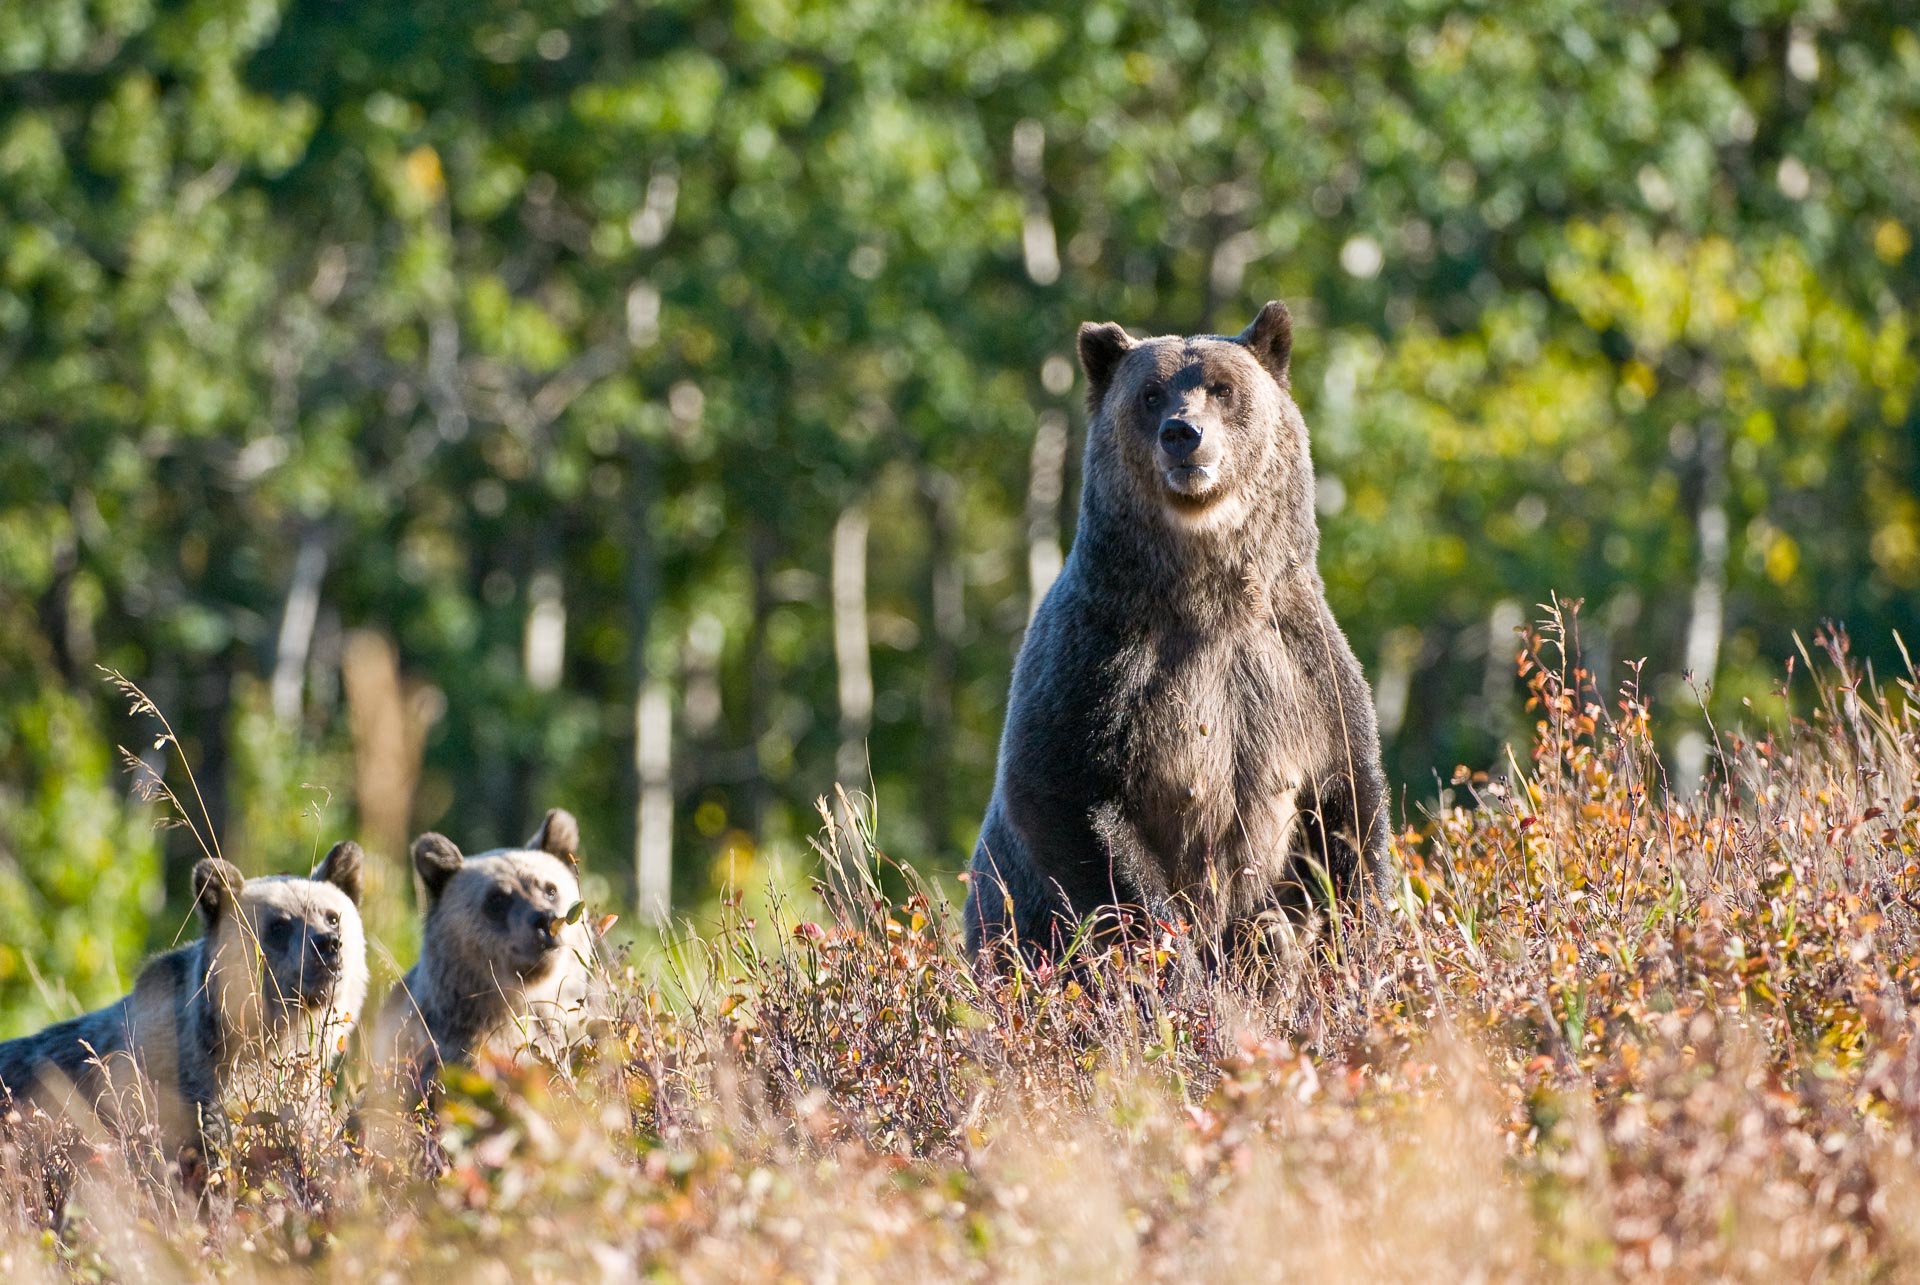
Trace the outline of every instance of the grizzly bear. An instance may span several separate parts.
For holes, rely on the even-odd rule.
[[[1352,907],[1386,874],[1385,786],[1370,688],[1327,603],[1317,563],[1315,487],[1306,426],[1290,392],[1291,318],[1283,303],[1269,302],[1241,335],[1134,339],[1116,323],[1082,325],[1077,344],[1088,384],[1089,426],[1079,523],[1069,558],[1035,614],[1015,663],[993,792],[971,866],[965,921],[969,952],[1012,938],[1034,953],[1059,952],[1080,920],[1104,906],[1131,907],[1165,924],[1188,923],[1198,942],[1242,941],[1277,912],[1297,919],[1327,894]]]
[[[310,878],[277,876],[249,879],[225,860],[210,857],[196,864],[191,885],[204,936],[152,960],[139,974],[133,992],[111,1005],[0,1045],[0,1099],[58,1114],[72,1103],[110,1123],[132,1114],[132,1104],[150,1086],[162,1138],[169,1149],[191,1148],[212,1161],[225,1131],[227,1110],[320,1091],[320,1073],[337,1061],[364,1003],[368,982],[364,936],[359,910],[363,856],[359,845],[346,841],[333,848]]]
[[[421,1089],[442,1063],[467,1061],[483,1049],[511,1057],[530,1051],[550,1061],[559,1060],[580,1037],[598,1004],[593,936],[582,919],[577,869],[578,825],[571,813],[553,808],[525,848],[497,849],[468,857],[448,838],[431,832],[416,839],[411,852],[426,897],[421,958],[391,991],[380,1016],[375,1049],[403,1088]]]

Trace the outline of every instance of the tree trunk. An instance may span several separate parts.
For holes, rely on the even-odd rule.
[[[397,890],[411,881],[408,854],[413,803],[419,782],[426,733],[444,710],[444,699],[436,687],[404,683],[395,646],[385,635],[371,630],[355,630],[346,635],[342,671],[354,757],[354,792],[360,832],[378,859],[371,863],[365,900],[369,919],[376,932],[408,913],[398,902]]]
[[[956,480],[945,471],[929,469],[923,475],[922,488],[931,503],[930,615],[933,633],[924,690],[923,713],[925,752],[922,780],[922,815],[932,852],[943,852],[950,823],[950,779],[953,757],[954,694],[960,645],[965,628],[964,574],[960,548],[961,489]]]
[[[297,722],[301,713],[307,667],[320,607],[320,593],[329,560],[328,544],[322,527],[309,523],[301,533],[278,636],[270,692],[274,717],[283,724]]]
[[[1023,197],[1022,250],[1025,269],[1031,281],[1040,286],[1052,286],[1059,278],[1061,269],[1056,229],[1046,197],[1043,168],[1045,140],[1044,126],[1036,119],[1022,119],[1015,125],[1012,135],[1012,163]]]
[[[866,578],[868,519],[865,510],[857,503],[843,509],[833,529],[831,564],[831,592],[833,615],[833,634],[838,680],[840,746],[836,760],[838,783],[850,789],[867,787],[866,738],[870,730],[874,697],[869,638]]]
[[[763,839],[772,804],[772,785],[768,780],[761,746],[770,728],[773,709],[775,676],[767,638],[767,624],[773,606],[770,575],[775,545],[774,534],[758,520],[749,529],[749,566],[751,585],[751,615],[747,640],[748,686],[748,761],[751,767],[747,801],[750,827],[757,841]]]
[[[686,738],[704,748],[719,728],[724,715],[724,701],[720,678],[720,669],[725,643],[725,628],[719,618],[709,612],[700,612],[688,623],[681,649],[681,666],[683,678],[682,721]]]
[[[1406,720],[1414,670],[1424,648],[1424,637],[1419,629],[1407,625],[1389,632],[1383,640],[1373,685],[1379,738],[1387,746],[1397,737]]]
[[[672,875],[672,846],[675,805],[672,777],[672,705],[666,683],[643,675],[636,705],[635,726],[635,765],[639,791],[636,809],[635,874],[636,898],[640,920],[650,924],[664,923],[671,911]]]
[[[1517,677],[1515,658],[1518,647],[1515,631],[1525,623],[1525,615],[1519,603],[1508,598],[1495,601],[1488,618],[1481,695],[1484,725],[1493,736],[1503,739],[1513,733],[1513,699]]]
[[[535,692],[546,693],[558,688],[563,670],[567,616],[562,579],[557,569],[547,564],[535,571],[528,581],[528,608],[523,635],[523,669],[528,684]]]
[[[847,838],[834,844],[834,854],[842,860],[864,857],[851,837],[860,832],[856,817],[838,800],[873,790],[867,751],[874,697],[869,632],[866,576],[869,521],[864,508],[856,502],[843,509],[833,529],[831,556],[831,595],[839,709],[839,745],[836,760],[836,810],[840,832]]]
[[[658,549],[652,528],[654,499],[652,461],[645,445],[635,444],[631,460],[629,524],[628,625],[630,640],[630,667],[635,679],[634,756],[636,795],[633,857],[637,910],[642,923],[663,923],[671,911],[673,834],[675,803],[672,776],[672,711],[669,685],[651,670],[649,642],[659,582]]]
[[[1068,423],[1064,412],[1048,411],[1040,415],[1031,454],[1026,509],[1030,597],[1028,617],[1030,621],[1063,565],[1060,513],[1068,443]]]
[[[197,806],[202,810],[206,832],[223,840],[230,837],[230,742],[236,647],[224,647],[201,674],[189,681],[189,690],[195,694],[188,704],[188,726],[198,728],[199,761],[195,766]],[[267,873],[254,853],[222,853],[252,875]]]
[[[1697,450],[1700,475],[1700,499],[1695,523],[1698,555],[1685,644],[1684,663],[1693,680],[1703,691],[1713,683],[1723,634],[1729,535],[1726,509],[1727,485],[1724,432],[1717,419],[1709,418],[1700,426]]]
[[[1719,652],[1723,638],[1729,540],[1729,523],[1726,508],[1728,485],[1724,427],[1716,417],[1707,416],[1699,426],[1696,450],[1700,496],[1695,521],[1698,553],[1684,649],[1684,667],[1702,700],[1706,699],[1715,680]],[[1674,784],[1681,793],[1692,794],[1699,786],[1706,767],[1708,744],[1703,733],[1690,729],[1676,742]]]

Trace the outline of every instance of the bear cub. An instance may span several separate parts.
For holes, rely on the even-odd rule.
[[[525,848],[506,848],[465,857],[452,841],[434,832],[417,838],[411,851],[426,897],[421,958],[393,989],[383,1009],[377,1046],[395,1072],[420,1085],[444,1062],[466,1062],[482,1049],[509,1057],[528,1051],[557,1062],[579,1038],[593,1014],[596,987],[593,938],[580,915],[569,915],[582,900],[575,860],[580,834],[574,816],[554,808]]]
[[[346,841],[334,847],[311,877],[279,876],[246,879],[235,865],[214,857],[197,863],[191,883],[203,937],[152,960],[140,973],[132,993],[109,1006],[0,1045],[0,1100],[33,1105],[57,1115],[73,1094],[85,1109],[113,1121],[136,1088],[152,1086],[163,1141],[169,1148],[192,1147],[206,1157],[225,1132],[226,1111],[282,1100],[288,1087],[310,1096],[322,1088],[321,1074],[340,1054],[363,1006],[369,981],[359,908],[363,855],[359,845]]]
[[[1013,937],[1030,950],[1058,952],[1078,921],[1102,906],[1131,906],[1163,921],[1187,920],[1201,941],[1240,941],[1275,912],[1300,916],[1323,888],[1352,904],[1386,874],[1385,786],[1370,688],[1329,607],[1317,566],[1318,536],[1307,428],[1290,394],[1291,317],[1283,304],[1270,301],[1241,335],[1135,339],[1115,323],[1082,325],[1077,346],[1088,383],[1089,427],[1078,530],[1065,566],[1040,605],[1016,659],[992,797],[971,866],[965,921],[969,952]]]

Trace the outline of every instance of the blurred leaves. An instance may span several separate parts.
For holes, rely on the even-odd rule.
[[[1028,612],[1029,469],[1039,417],[1080,414],[1068,369],[1075,324],[1112,316],[1140,332],[1236,330],[1270,296],[1301,314],[1294,386],[1314,432],[1329,593],[1383,697],[1391,773],[1420,795],[1438,764],[1491,762],[1515,726],[1511,628],[1553,590],[1588,599],[1582,642],[1604,688],[1646,655],[1649,696],[1688,705],[1688,654],[1713,654],[1713,707],[1727,719],[1762,718],[1792,630],[1842,616],[1873,654],[1920,626],[1914,230],[1920,227],[1920,45],[1904,7],[1547,4],[1495,10],[1389,0],[1257,12],[1201,0],[1142,6],[556,0],[433,7],[234,0],[186,5],[54,1],[0,11],[0,601],[0,725],[61,699],[92,707],[94,662],[139,675],[190,741],[217,815],[269,850],[242,855],[259,868],[291,868],[312,845],[303,762],[347,803],[339,639],[355,627],[390,632],[406,669],[444,691],[415,812],[473,847],[519,837],[550,801],[581,813],[591,865],[617,889],[632,835],[634,703],[643,668],[673,690],[677,884],[691,898],[748,842],[796,852],[812,799],[830,787],[839,736],[827,549],[840,510],[865,505],[874,698],[866,752],[889,850],[957,865],[988,791],[1010,656]],[[561,604],[561,680],[532,682],[530,622]],[[329,551],[309,627],[287,631],[303,544]],[[53,749],[21,739],[0,807],[35,790]],[[271,735],[255,678],[298,685],[298,713]],[[40,846],[18,855],[28,884],[55,880],[64,857]],[[1711,653],[1698,646],[1706,602],[1723,608]],[[73,735],[106,736],[102,703]]]

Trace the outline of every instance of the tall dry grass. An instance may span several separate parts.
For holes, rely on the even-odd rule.
[[[959,956],[950,906],[909,871],[885,870],[857,806],[827,808],[819,907],[780,906],[756,924],[741,906],[659,965],[618,964],[611,1030],[568,1067],[498,1066],[449,1073],[428,1148],[398,1144],[354,1110],[359,1073],[348,1069],[329,1128],[257,1111],[242,1121],[226,1178],[192,1201],[104,1137],[61,1156],[12,1140],[0,1186],[0,1268],[24,1278],[322,1275],[375,1280],[458,1271],[462,1280],[621,1278],[980,1279],[1902,1279],[1920,1275],[1920,1051],[1914,1043],[1915,948],[1920,926],[1920,732],[1915,675],[1876,685],[1837,632],[1823,632],[1787,678],[1788,722],[1757,738],[1722,731],[1707,787],[1680,799],[1661,775],[1647,705],[1633,685],[1603,696],[1567,652],[1565,623],[1553,612],[1518,660],[1536,722],[1532,747],[1494,775],[1465,772],[1395,838],[1403,875],[1378,923],[1338,922],[1281,944],[1274,959],[1199,987],[1176,984],[1172,940],[1101,941],[1072,966],[977,976]]]

